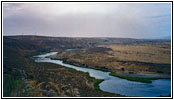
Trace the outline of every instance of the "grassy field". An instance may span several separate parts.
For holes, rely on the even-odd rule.
[[[97,69],[105,71],[110,71],[116,73],[120,75],[124,73],[132,73],[136,74],[136,73],[157,74],[170,74],[171,67],[170,60],[170,42],[159,42],[155,43],[149,43],[129,44],[123,45],[125,44],[113,45],[103,45],[99,47],[90,48],[88,49],[84,49],[69,51],[63,51],[56,55],[52,56],[50,56],[54,59],[60,59],[64,61],[65,63],[69,63],[77,66],[93,68],[93,69]],[[119,76],[117,77],[124,78],[134,81],[137,81],[150,83],[151,79],[140,78],[138,77],[134,78],[130,77]]]
[[[164,42],[160,43],[153,43],[153,44],[151,43],[147,44],[147,43],[128,45],[115,45],[105,46],[112,49],[114,51],[110,51],[109,54],[110,54],[114,57],[117,57],[117,59],[127,61],[135,61],[144,62],[159,63],[170,64],[171,62],[171,51],[170,44],[171,46],[170,42]]]
[[[97,47],[86,49],[77,50],[71,51],[65,51],[61,52],[57,55],[51,56],[51,58],[64,60],[64,62],[79,66],[88,67],[92,68],[106,71],[110,71],[118,73],[135,73],[164,74],[170,74],[171,65],[170,62],[170,42],[159,42],[157,43],[148,43],[132,44],[126,45],[122,44],[116,45],[105,45],[107,46],[102,45],[102,47]]]

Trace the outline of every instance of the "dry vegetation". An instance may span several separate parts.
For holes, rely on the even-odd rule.
[[[114,51],[110,51],[109,54],[111,54],[112,57],[115,57],[120,60],[129,61],[135,61],[144,62],[159,63],[170,64],[171,62],[171,53],[170,42],[166,42],[162,43],[146,44],[141,44],[125,45],[115,45],[105,46],[112,49]]]
[[[108,71],[119,73],[151,73],[170,74],[170,43],[158,40],[147,40],[129,39],[125,39],[117,38],[119,39],[109,38],[56,38],[50,37],[28,36],[15,36],[13,37],[3,37],[3,96],[9,97],[10,96],[83,96],[87,97],[104,96],[121,96],[121,95],[104,92],[101,92],[97,84],[103,80],[96,80],[88,76],[87,73],[79,72],[75,70],[58,65],[54,64],[46,63],[35,63],[31,56],[37,55],[44,52],[48,52],[57,50],[62,51],[57,55],[51,57],[57,59],[61,59],[65,62],[69,63],[83,67],[88,67]],[[65,51],[65,49],[69,49],[78,48],[77,50],[69,51]],[[101,45],[105,47],[97,47]],[[94,89],[98,89],[98,91]]]
[[[94,86],[93,88],[94,83],[98,82],[99,81],[95,79],[88,76],[88,74],[81,72],[55,64],[47,63],[38,63],[34,62],[34,59],[30,58],[34,55],[38,55],[40,52],[36,51],[40,48],[34,48],[35,46],[19,41],[13,39],[5,38],[4,39],[4,45],[3,50],[4,48],[3,57],[3,96],[6,97],[59,97],[63,97],[82,96],[80,97],[87,96],[91,97],[102,96],[102,97],[109,96],[107,97],[116,96],[122,96],[118,94],[109,93],[101,91],[95,90]],[[45,50],[44,48],[43,51]]]
[[[166,74],[170,74],[170,47],[170,42],[159,42],[155,43],[142,43],[138,44],[120,45],[122,44],[116,45],[106,45],[103,47],[97,47],[88,49],[69,51],[65,51],[60,53],[55,56],[52,56],[52,58],[62,59],[66,62],[80,66],[89,67],[102,70],[110,71],[118,73],[155,73]]]

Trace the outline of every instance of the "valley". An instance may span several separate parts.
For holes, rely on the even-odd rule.
[[[155,78],[159,79],[164,78],[170,79],[171,69],[171,65],[170,61],[171,53],[170,41],[166,40],[153,40],[121,38],[76,38],[54,37],[30,36],[3,36],[3,91],[4,97],[15,96],[29,96],[40,97],[44,96],[51,97],[58,97],[56,96],[65,97],[79,96],[82,97],[109,97],[113,96],[116,97],[120,97],[125,96],[115,93],[111,93],[102,91],[96,88],[101,81],[91,77],[86,73],[74,70],[75,69],[64,67],[65,66],[49,63],[38,63],[34,61],[33,56],[41,54],[48,52],[58,51],[59,53],[55,55],[49,56],[53,59],[57,59],[62,60],[66,63],[86,68],[90,68],[104,71],[108,71],[113,73],[117,75],[125,76],[134,77],[134,74],[140,74],[138,73],[157,75]],[[67,50],[69,49],[76,49],[74,50]],[[148,77],[150,76],[143,76],[144,77]],[[141,76],[137,76],[141,78]]]

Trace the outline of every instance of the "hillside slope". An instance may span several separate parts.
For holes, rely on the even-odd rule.
[[[58,97],[56,96],[60,97],[85,96],[93,97],[98,96],[120,96],[122,95],[104,92],[95,90],[93,86],[93,84],[98,81],[94,79],[89,77],[86,73],[81,72],[68,68],[59,65],[48,63],[35,63],[33,58],[30,58],[34,55],[37,55],[44,51],[45,52],[49,50],[50,49],[51,51],[51,48],[47,48],[48,46],[52,47],[50,45],[46,46],[40,45],[35,41],[29,40],[22,40],[14,38],[4,37],[3,40],[3,96],[6,97],[46,97],[44,96],[51,97]],[[59,49],[59,45],[58,47],[54,47],[58,49]]]

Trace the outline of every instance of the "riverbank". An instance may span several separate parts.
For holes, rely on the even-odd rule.
[[[74,70],[85,72],[87,76],[88,76],[90,75],[90,79],[89,77],[88,78],[89,80],[93,79],[96,81],[93,81],[92,83],[87,81],[86,79],[87,77],[83,77],[83,80],[85,80],[85,84],[89,86],[89,87],[93,87],[94,91],[98,91],[102,93],[104,92],[102,91],[106,91],[106,92],[119,94],[127,96],[140,96],[144,97],[148,96],[152,97],[162,95],[168,95],[170,92],[170,86],[171,80],[167,79],[161,80],[163,79],[159,79],[148,84],[144,84],[139,82],[133,82],[129,80],[123,79],[124,78],[113,77],[110,75],[108,74],[111,72],[105,72],[100,70],[96,70],[91,68],[80,67],[78,66],[65,63],[63,63],[63,61],[59,59],[60,60],[51,60],[50,58],[46,58],[44,57],[53,55],[53,53],[49,53],[41,56],[39,56],[43,59],[39,59],[35,61],[38,62],[48,62],[53,63],[64,66],[66,67],[76,69]],[[92,78],[91,77],[95,77],[96,78]],[[104,79],[105,80],[99,80],[102,79]],[[134,90],[131,89],[134,88]],[[100,79],[96,80],[95,79]],[[161,91],[160,93],[158,92]],[[89,65],[88,67],[90,67]],[[93,85],[95,86],[92,86]]]
[[[95,92],[97,93],[101,93],[103,95],[107,95],[119,97],[123,97],[123,95],[117,93],[113,93],[101,90],[99,84],[103,82],[105,80],[103,79],[96,78],[92,76],[89,76],[91,75],[87,72],[86,72],[79,70],[69,67],[67,69],[71,70],[75,72],[76,71],[78,73],[80,73],[84,75],[83,79],[82,77],[81,79],[85,81],[85,83],[89,88],[93,90],[94,94]],[[35,57],[35,61],[37,62],[41,62],[37,60],[44,60],[44,64],[46,59],[49,61],[45,63],[50,63],[48,62],[53,63],[56,61],[51,62],[49,59],[50,59],[49,56],[49,55],[53,55],[57,52],[50,52],[52,53],[41,54],[43,55],[33,56]],[[55,63],[61,66],[64,66],[66,70],[66,65],[59,63]],[[39,58],[44,58],[42,59],[37,59]],[[61,61],[63,60],[58,60]],[[44,59],[45,57],[45,61]]]
[[[100,91],[102,91],[99,86],[100,83],[104,81],[104,79],[96,79],[95,77],[91,77],[88,72],[85,72],[79,71],[85,74],[86,76],[87,77],[92,79],[95,80],[94,84],[93,85],[94,89]],[[76,71],[77,71],[77,70],[76,69]]]
[[[152,80],[162,79],[158,77],[133,77],[127,76],[119,75],[113,72],[110,72],[109,75],[117,77],[124,79],[126,79],[132,81],[140,82],[145,83],[152,83]]]
[[[146,77],[148,76],[143,76],[143,77],[137,74],[137,76],[132,76],[131,74],[127,75],[125,75],[117,74],[113,72],[108,69],[104,69],[104,66],[102,69],[101,67],[97,68],[89,67],[88,65],[75,62],[68,62],[66,58],[59,59],[57,58],[51,58],[49,59],[56,60],[60,60],[64,62],[62,63],[70,64],[76,66],[85,68],[89,68],[97,70],[100,70],[106,72],[111,72],[109,74],[110,76],[114,76],[120,78],[132,81],[146,83],[152,83],[152,80],[163,79],[171,79],[168,77],[163,77],[162,75],[159,77],[148,77],[150,76]],[[156,75],[155,73],[154,75]]]
[[[73,66],[78,66],[84,68],[89,68],[97,70],[100,70],[105,72],[109,72],[112,71],[104,67],[98,66],[95,67],[97,68],[91,67],[90,68],[87,64],[83,64],[76,62],[70,62],[66,60],[68,59],[64,58],[57,58],[47,57],[45,58],[50,58],[52,60],[60,60],[64,62],[62,63],[68,64],[75,65]]]

